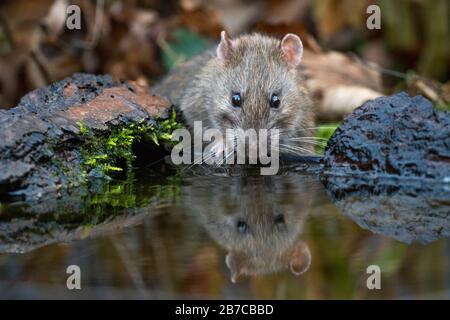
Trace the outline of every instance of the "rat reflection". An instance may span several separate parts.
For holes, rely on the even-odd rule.
[[[311,255],[307,244],[299,239],[306,216],[312,201],[312,181],[310,177],[272,176],[246,176],[242,177],[219,177],[205,178],[197,177],[191,181],[192,185],[186,187],[182,194],[190,204],[190,209],[214,240],[227,250],[225,261],[230,271],[232,283],[237,281],[244,276],[269,274],[288,269],[295,275],[299,275],[307,271],[311,263]]]

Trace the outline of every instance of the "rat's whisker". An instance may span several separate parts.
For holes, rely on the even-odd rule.
[[[306,140],[294,140],[292,141],[299,142],[306,144],[310,144],[320,146],[326,147],[325,146],[328,144],[322,141]]]
[[[328,139],[321,137],[307,136],[303,136],[305,137],[291,137],[288,139],[295,139],[299,140],[303,139],[307,139],[322,140],[328,140]]]
[[[313,127],[301,128],[297,130],[304,130],[302,131],[309,130],[324,129],[336,129],[336,126],[316,126],[318,127]]]
[[[315,142],[320,143],[327,144],[327,142],[328,140],[312,139],[303,139],[291,138],[293,139],[289,139],[288,141],[297,142]]]
[[[280,144],[280,150],[286,151],[290,151],[295,152],[298,154],[305,153],[310,154],[314,154],[314,152],[305,148],[303,148],[298,146],[294,146],[285,144]]]

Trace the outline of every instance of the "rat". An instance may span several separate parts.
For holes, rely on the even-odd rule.
[[[184,204],[183,209],[190,216],[201,224],[213,240],[227,251],[224,262],[230,271],[231,281],[236,283],[241,278],[248,276],[273,274],[282,271],[289,270],[296,276],[304,273],[309,269],[312,259],[308,244],[300,239],[307,219],[316,197],[315,191],[317,187],[314,178],[305,176],[292,175],[290,176],[263,176],[205,177],[197,176],[188,178],[186,186],[182,187],[181,197]]]
[[[288,33],[281,40],[257,33],[231,38],[226,31],[222,31],[220,42],[215,50],[209,50],[176,68],[154,88],[156,92],[168,98],[180,110],[188,128],[193,129],[194,121],[202,121],[203,129],[213,128],[225,133],[226,129],[256,129],[279,129],[279,153],[286,154],[304,155],[313,153],[316,142],[313,133],[314,122],[313,105],[311,96],[306,88],[300,65],[303,53],[302,41],[296,34]]]

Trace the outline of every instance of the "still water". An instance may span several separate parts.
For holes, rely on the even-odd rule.
[[[49,196],[39,203],[2,204],[0,208],[0,298],[136,298],[151,299],[204,298],[309,299],[450,298],[450,190],[448,186],[433,186],[433,192],[422,193],[396,192],[381,194],[356,194],[337,198],[326,190],[316,174],[303,168],[291,168],[276,176],[261,176],[239,172],[205,172],[190,170],[160,174],[143,170],[124,181],[113,181],[106,185],[95,185],[53,198]],[[81,290],[67,290],[68,265],[78,265],[81,270]],[[381,289],[368,290],[366,268],[375,264],[381,269]]]

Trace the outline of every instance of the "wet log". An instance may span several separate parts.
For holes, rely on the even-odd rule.
[[[0,197],[19,197],[27,199],[37,199],[47,193],[59,193],[86,182],[86,177],[93,174],[92,166],[86,166],[86,153],[82,151],[88,142],[99,137],[106,137],[116,130],[138,123],[141,129],[145,126],[158,129],[161,121],[170,117],[170,104],[168,100],[152,93],[148,88],[132,82],[114,80],[111,76],[103,75],[76,74],[46,88],[34,90],[22,98],[18,106],[6,111],[0,109]],[[150,146],[148,152],[152,152]]]

